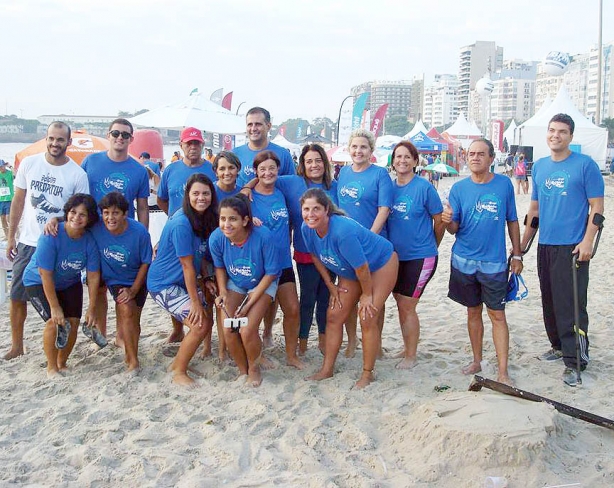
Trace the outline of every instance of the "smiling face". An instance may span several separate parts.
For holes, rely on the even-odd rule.
[[[218,182],[226,187],[235,187],[238,173],[238,168],[233,164],[223,157],[218,160],[216,174]]]
[[[105,226],[108,231],[113,234],[117,233],[121,233],[126,228],[127,222],[127,214],[117,207],[113,205],[112,207],[106,208],[102,210],[102,219]]]
[[[372,153],[369,143],[368,139],[364,137],[354,137],[350,142],[349,148],[349,152],[351,157],[354,164],[359,166],[369,164]]]
[[[306,225],[311,229],[315,229],[321,237],[327,233],[330,218],[328,215],[328,211],[326,207],[320,203],[314,198],[306,198],[301,207],[302,217]]]
[[[550,122],[547,134],[547,143],[552,153],[563,153],[569,150],[569,146],[574,136],[572,135],[568,124],[561,122]]]
[[[305,155],[304,160],[305,170],[305,174],[308,179],[317,183],[321,183],[325,171],[324,162],[321,155],[316,151],[308,151]]]
[[[118,123],[114,123],[111,127],[108,132],[107,137],[110,142],[110,149],[114,152],[127,155],[129,146],[132,143],[133,139],[132,135],[127,139],[122,137],[122,133],[132,134],[132,129],[131,130],[130,126]],[[115,138],[111,133],[115,131],[119,131],[119,135]]]
[[[229,239],[234,242],[239,242],[244,241],[247,236],[247,229],[249,217],[242,217],[234,208],[228,207],[220,207],[219,222],[219,226],[222,233]]]
[[[407,175],[412,173],[418,162],[414,158],[411,153],[405,146],[400,146],[396,148],[393,162],[392,163],[393,167],[399,176]]]
[[[263,147],[268,138],[268,134],[272,124],[266,122],[265,114],[258,112],[246,116],[246,132],[249,142],[258,147]]]
[[[85,229],[88,223],[88,212],[86,207],[83,203],[72,208],[68,211],[65,226],[66,226],[75,231],[80,231]]]
[[[208,185],[198,182],[194,182],[190,188],[188,193],[190,205],[196,212],[201,213],[206,211],[211,204],[212,200],[212,194],[211,190]]]
[[[68,129],[54,126],[53,125],[48,128],[46,140],[47,152],[51,158],[51,159],[56,160],[64,157],[67,149],[72,141],[68,137]]]
[[[256,175],[258,178],[260,183],[266,186],[274,185],[277,179],[278,175],[278,167],[276,162],[272,159],[267,159],[259,164],[256,170]]]

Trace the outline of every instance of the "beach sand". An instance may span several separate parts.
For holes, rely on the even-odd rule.
[[[509,487],[539,487],[577,483],[585,487],[614,486],[614,432],[558,413],[546,403],[534,403],[486,390],[467,392],[471,378],[459,371],[472,358],[463,308],[446,298],[452,236],[446,235],[441,246],[439,267],[418,307],[422,328],[417,367],[407,371],[395,370],[395,358],[376,362],[377,381],[362,391],[351,389],[363,368],[360,348],[352,360],[339,356],[334,378],[316,383],[302,380],[322,364],[314,325],[304,372],[285,367],[281,324],[275,325],[275,348],[267,352],[280,366],[264,373],[260,389],[246,387],[231,364],[219,364],[216,359],[194,359],[191,365],[203,375],[196,390],[185,390],[173,385],[166,370],[170,362],[168,347],[163,344],[171,321],[149,298],[143,313],[140,355],[142,370],[136,378],[124,374],[123,353],[112,346],[94,353],[81,332],[70,362],[71,374],[57,381],[46,380],[42,347],[42,322],[30,306],[25,330],[26,356],[0,364],[0,483],[34,486],[176,486],[432,487],[482,487],[486,476],[505,476]],[[614,339],[612,334],[614,273],[607,257],[614,251],[614,221],[606,220],[599,251],[591,266],[589,297],[591,360],[581,387],[569,388],[561,382],[562,362],[544,363],[535,358],[549,347],[543,327],[536,267],[536,244],[525,259],[525,275],[530,297],[507,307],[510,335],[510,374],[520,388],[607,417],[614,418]],[[391,355],[402,345],[394,299],[388,299],[382,345]],[[4,326],[0,332],[0,349],[4,353],[10,346],[8,304],[0,306]],[[490,324],[485,313],[484,359],[496,364]],[[606,177],[606,218],[614,203],[614,180]],[[529,195],[517,198],[520,221],[528,209]],[[114,313],[109,316],[110,331],[114,334]],[[454,180],[447,178],[440,182],[442,189]],[[214,333],[213,352],[217,356],[217,339]]]

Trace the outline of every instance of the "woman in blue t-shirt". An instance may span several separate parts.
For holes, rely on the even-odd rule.
[[[170,217],[162,232],[155,259],[150,267],[147,279],[147,287],[154,301],[184,325],[188,327],[190,331],[181,342],[178,352],[170,368],[173,373],[173,381],[183,386],[192,386],[195,381],[186,374],[189,363],[201,342],[206,338],[210,338],[212,329],[212,314],[206,310],[204,291],[198,285],[198,275],[206,277],[211,276],[205,259],[208,249],[208,238],[217,226],[217,199],[214,185],[208,177],[200,173],[195,173],[188,178],[181,208]],[[207,281],[210,291],[214,291],[214,285]]]
[[[343,326],[351,310],[358,306],[358,316],[361,322],[363,349],[363,371],[356,385],[360,389],[373,382],[375,362],[380,349],[381,333],[378,323],[378,315],[394,286],[398,270],[398,258],[390,242],[343,215],[334,205],[326,194],[321,189],[309,189],[301,198],[304,223],[302,230],[304,239],[315,265],[330,291],[330,306],[327,313],[326,348],[321,370],[307,379],[322,380],[333,376],[335,361],[341,345],[343,334]],[[339,276],[337,286],[331,280],[327,269]]]
[[[84,321],[91,327],[95,327],[96,323],[95,309],[100,275],[100,260],[95,241],[88,231],[99,219],[95,200],[90,195],[76,194],[69,198],[64,207],[64,221],[58,225],[56,236],[42,234],[38,241],[36,250],[23,275],[23,283],[31,303],[46,323],[43,335],[43,344],[47,362],[47,374],[50,378],[62,374],[67,368],[67,361],[75,343],[83,304],[83,288],[81,278],[81,270],[87,270],[89,305]]]
[[[213,169],[217,178],[215,185],[219,203],[225,198],[236,195],[241,190],[237,185],[237,178],[241,167],[241,163],[238,157],[230,151],[222,151],[216,155],[213,164]]]
[[[255,227],[252,222],[251,208],[248,199],[243,195],[237,195],[223,200],[220,205],[219,226],[210,237],[210,247],[219,293],[215,303],[230,318],[247,317],[248,324],[237,331],[225,327],[223,331],[225,342],[232,357],[241,373],[248,376],[248,382],[253,386],[259,386],[262,380],[260,371],[262,346],[258,330],[260,324],[268,308],[275,298],[281,269],[276,247],[271,245],[272,235],[266,227]]]
[[[146,281],[147,273],[152,260],[152,248],[149,233],[142,224],[128,217],[129,203],[120,192],[111,192],[104,196],[98,204],[102,215],[102,222],[97,223],[91,230],[100,252],[102,280],[110,292],[115,302],[116,318],[116,345],[123,347],[125,354],[125,361],[128,371],[135,371],[139,369],[138,350],[141,312],[147,296]]]
[[[387,222],[388,230],[388,237],[399,257],[399,271],[393,294],[397,303],[400,325],[405,349],[395,356],[403,359],[395,366],[399,369],[409,369],[415,367],[420,328],[420,322],[415,309],[426,286],[434,274],[438,260],[438,246],[446,229],[441,219],[443,207],[435,188],[424,179],[416,175],[415,170],[419,160],[419,154],[416,148],[411,142],[403,141],[396,145],[392,153],[392,166],[397,176],[393,186],[394,197],[391,212]]]

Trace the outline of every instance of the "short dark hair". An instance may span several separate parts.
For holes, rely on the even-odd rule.
[[[62,121],[54,121],[49,124],[47,128],[47,133],[49,129],[49,128],[53,127],[61,129],[66,129],[67,131],[67,140],[71,140],[71,130],[70,126],[66,123]]]
[[[249,109],[247,113],[246,112],[246,117],[255,114],[260,113],[264,115],[265,120],[266,124],[271,122],[271,118],[270,113],[269,111],[261,107],[254,107],[250,109]]]
[[[140,154],[140,157],[142,157],[146,159],[150,159],[151,158],[150,153],[149,153],[145,151]]]
[[[263,162],[269,159],[274,160],[278,169],[281,165],[280,160],[278,156],[274,152],[269,150],[265,150],[258,153],[255,157],[253,161],[253,166],[254,170],[257,170],[257,167]]]
[[[251,205],[248,197],[241,193],[239,193],[233,196],[224,198],[219,205],[219,209],[226,208],[230,208],[237,212],[241,218],[248,217],[248,222],[245,230],[251,231],[253,227]]]
[[[567,125],[568,125],[570,132],[571,135],[573,135],[575,128],[575,123],[571,116],[568,115],[568,114],[561,113],[554,115],[550,120],[548,126],[549,127],[551,122],[556,122],[563,123]]]
[[[303,194],[300,198],[300,202],[301,208],[306,200],[310,198],[314,199],[327,210],[327,216],[336,215],[346,216],[345,212],[334,204],[331,199],[326,193],[325,191],[320,188],[311,188],[306,191]]]
[[[110,124],[108,128],[109,132],[111,130],[114,124],[116,124],[125,125],[130,127],[130,133],[133,134],[134,132],[133,126],[131,122],[124,118],[115,118]]]
[[[301,176],[307,180],[305,164],[305,157],[307,152],[312,151],[317,152],[323,161],[324,165],[324,172],[322,180],[323,187],[328,190],[330,189],[332,183],[332,179],[329,159],[323,147],[316,143],[304,145],[298,160],[297,175]]]
[[[470,148],[472,144],[477,142],[481,142],[487,145],[488,146],[489,154],[490,157],[494,158],[496,153],[495,152],[494,146],[491,141],[485,138],[480,138],[473,140],[470,144],[469,148]]]
[[[416,171],[416,167],[420,163],[419,157],[419,153],[417,149],[413,143],[409,141],[401,141],[396,144],[391,154],[392,168],[396,170],[394,167],[394,160],[396,152],[398,148],[403,147],[407,149],[412,157],[416,161],[416,165],[414,168],[414,174]]]
[[[73,195],[68,199],[63,208],[65,222],[68,218],[68,213],[76,207],[82,204],[86,207],[88,218],[86,229],[88,229],[98,222],[99,216],[95,200],[91,195],[80,193],[78,193]]]
[[[226,159],[229,163],[233,165],[239,170],[241,169],[241,163],[238,157],[233,153],[229,151],[220,151],[216,156],[212,164],[213,169],[216,173],[218,165],[220,159]]]
[[[128,213],[127,212],[129,208],[129,204],[127,200],[124,195],[119,192],[115,191],[107,194],[101,199],[98,205],[101,211],[112,207],[116,207],[124,213]]]
[[[207,239],[210,235],[218,226],[218,208],[217,196],[214,185],[210,178],[201,173],[194,173],[187,180],[182,204],[182,208],[190,223],[194,233],[202,238]],[[191,188],[195,183],[200,183],[206,185],[211,190],[211,203],[202,216],[197,214],[190,204],[189,195]]]

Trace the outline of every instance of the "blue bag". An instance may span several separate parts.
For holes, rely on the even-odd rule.
[[[521,275],[518,275],[514,273],[511,273],[508,283],[506,298],[506,302],[520,301],[524,299],[528,296],[528,289]]]

